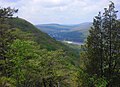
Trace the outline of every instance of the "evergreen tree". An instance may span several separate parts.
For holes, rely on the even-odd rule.
[[[87,46],[87,51],[88,49],[87,53],[88,59],[90,59],[87,67],[88,67],[87,71],[91,73],[89,74],[93,74],[91,75],[96,74],[99,76],[101,76],[103,72],[102,69],[102,61],[103,63],[102,59],[103,60],[101,56],[102,56],[102,40],[101,25],[101,14],[99,11],[98,17],[97,15],[94,19],[93,26],[90,31],[90,34],[87,39],[87,44],[86,42]]]
[[[107,8],[103,9],[105,10],[103,14],[101,15],[100,11],[99,14],[99,15],[95,17],[93,22],[93,26],[90,31],[90,34],[87,39],[86,45],[84,46],[85,52],[84,50],[84,54],[88,61],[85,61],[86,66],[87,74],[88,72],[90,76],[97,76],[97,78],[101,78],[105,77],[108,83],[107,87],[116,87],[120,86],[119,82],[115,80],[119,80],[120,76],[119,75],[120,71],[118,67],[119,67],[120,57],[120,36],[119,38],[120,32],[120,27],[118,27],[117,15],[115,14],[119,11],[115,11],[115,7],[113,2],[111,2],[108,9]]]
[[[119,86],[118,85],[120,86],[120,84],[117,83],[117,81],[114,82],[115,79],[119,78],[118,73],[119,71],[118,66],[120,59],[119,60],[120,56],[120,48],[119,50],[120,44],[120,37],[119,39],[120,31],[119,33],[120,29],[120,28],[117,27],[118,23],[117,22],[117,17],[116,13],[119,11],[115,11],[115,7],[113,2],[110,3],[112,4],[110,4],[108,9],[106,8],[105,7],[105,12],[103,14],[103,18],[102,22],[103,21],[102,25],[103,31],[103,39],[104,43],[103,41],[104,47],[104,54],[105,62],[104,75],[107,79],[109,84],[107,85],[111,87],[111,86],[115,85]]]

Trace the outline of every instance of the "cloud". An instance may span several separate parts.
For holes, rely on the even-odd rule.
[[[0,0],[0,6],[6,7],[9,6],[14,7],[19,9],[19,13],[17,15],[20,17],[24,18],[29,21],[35,24],[46,23],[55,23],[72,24],[79,23],[88,21],[92,21],[93,17],[100,11],[103,11],[104,7],[107,7],[109,3],[109,1],[107,0]],[[114,3],[115,1],[116,9],[119,10],[120,10],[120,4],[119,0],[113,0]],[[118,12],[118,16],[120,19],[120,15]]]
[[[68,5],[73,2],[75,1],[73,0],[32,0],[36,3],[40,3],[38,4],[44,7],[49,7],[47,8],[52,7],[59,7]]]

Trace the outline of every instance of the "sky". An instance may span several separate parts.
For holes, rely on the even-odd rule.
[[[21,18],[25,19],[34,24],[47,24],[51,23],[66,24],[77,24],[85,22],[92,22],[93,18],[97,15],[99,11],[103,11],[103,9],[109,5],[109,0],[0,0],[0,6],[3,7],[7,7],[9,6],[13,8],[19,9],[18,13],[16,15]],[[115,4],[116,10],[120,11],[120,0],[112,0]],[[118,12],[118,19],[120,19],[120,12]]]

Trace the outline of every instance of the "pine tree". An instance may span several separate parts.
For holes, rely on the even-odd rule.
[[[85,54],[83,55],[87,55],[88,64],[85,63],[87,69],[86,69],[89,74],[89,75],[94,76],[94,75],[98,77],[96,78],[100,78],[105,77],[108,83],[108,87],[112,87],[115,86],[116,87],[120,86],[119,82],[117,81],[116,80],[116,79],[119,80],[120,76],[119,75],[120,71],[118,67],[119,67],[120,59],[119,60],[120,56],[120,27],[118,27],[119,24],[117,20],[117,12],[119,11],[115,11],[115,7],[113,2],[111,2],[108,9],[107,8],[103,9],[105,10],[103,14],[101,15],[100,11],[99,14],[99,15],[95,17],[93,22],[93,26],[90,31],[90,35],[88,36],[87,41],[85,47]]]
[[[93,26],[90,31],[90,34],[87,39],[87,48],[88,52],[87,50],[88,59],[90,59],[89,63],[87,67],[90,67],[86,70],[92,74],[98,74],[96,75],[101,76],[102,72],[103,74],[102,67],[102,56],[101,58],[102,54],[101,56],[102,52],[102,46],[101,48],[102,44],[102,40],[101,29],[101,14],[99,11],[98,17],[97,15],[94,19]]]
[[[115,68],[116,70],[116,65],[117,67],[119,63],[118,63],[120,56],[118,56],[120,50],[119,48],[120,44],[120,40],[119,36],[120,32],[119,33],[120,29],[120,28],[117,28],[117,17],[116,13],[119,11],[115,11],[115,7],[113,2],[110,3],[112,4],[110,4],[108,9],[106,8],[105,7],[105,12],[103,14],[103,18],[102,22],[103,21],[102,25],[103,31],[104,35],[103,33],[103,37],[104,43],[103,41],[104,47],[104,58],[106,59],[105,61],[105,65],[104,74],[106,78],[107,76],[107,80],[112,84],[107,84],[111,87],[113,83],[114,84],[117,83],[112,81],[116,78],[113,78],[117,76],[115,76],[114,75],[116,71]],[[117,71],[119,71],[118,69]],[[117,73],[115,74],[117,75]]]

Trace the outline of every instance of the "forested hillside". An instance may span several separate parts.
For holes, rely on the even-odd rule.
[[[11,27],[20,29],[21,30],[24,32],[31,33],[34,37],[36,42],[37,42],[44,48],[49,49],[47,50],[52,50],[59,49],[64,47],[63,44],[62,44],[54,39],[50,37],[50,36],[45,33],[44,33],[39,30],[32,24],[23,19],[19,18],[10,18],[8,19],[10,26],[11,24]]]
[[[18,9],[13,9],[9,7],[5,8],[0,7],[0,87],[120,87],[120,21],[118,21],[117,16],[117,12],[119,12],[115,10],[115,6],[113,2],[110,2],[109,7],[104,9],[104,11],[102,14],[100,11],[98,15],[94,17],[93,23],[86,41],[83,45],[80,46],[64,44],[52,38],[38,29],[32,24],[25,20],[17,17],[14,17],[14,14],[18,12]],[[76,37],[76,34],[74,34],[74,37]],[[53,26],[57,26],[59,25],[55,25]],[[68,27],[67,25],[66,28]]]
[[[73,75],[73,69],[75,69],[75,61],[78,56],[79,58],[79,55],[74,52],[75,51],[71,49],[61,43],[50,37],[45,33],[42,32],[28,22],[22,19],[12,17],[13,14],[17,12],[18,11],[9,7],[7,8],[1,8],[0,11],[1,16],[0,17],[0,43],[0,70],[0,86],[3,87],[9,86],[10,87],[36,87],[45,86],[43,87],[50,86],[56,86],[60,84],[60,85],[64,87],[72,85],[72,81],[73,77],[71,79],[71,75]]]
[[[65,53],[73,58],[70,59],[74,58],[73,59],[77,58],[75,59],[79,58],[79,54],[77,53],[76,52],[76,51],[70,48],[68,47],[70,46],[67,46],[60,42],[55,40],[56,39],[52,38],[47,34],[43,32],[38,29],[32,24],[25,20],[20,18],[11,18],[7,19],[9,23],[9,24],[11,27],[12,28],[16,28],[22,31],[30,34],[29,38],[30,37],[34,38],[31,40],[33,40],[39,44],[40,44],[41,48],[42,48],[46,49],[50,51],[53,50],[53,51],[59,49],[61,49],[67,52]],[[20,37],[24,38],[24,34],[23,36]],[[20,33],[18,32],[20,31],[16,32],[16,33]],[[73,55],[75,56],[72,56]]]

